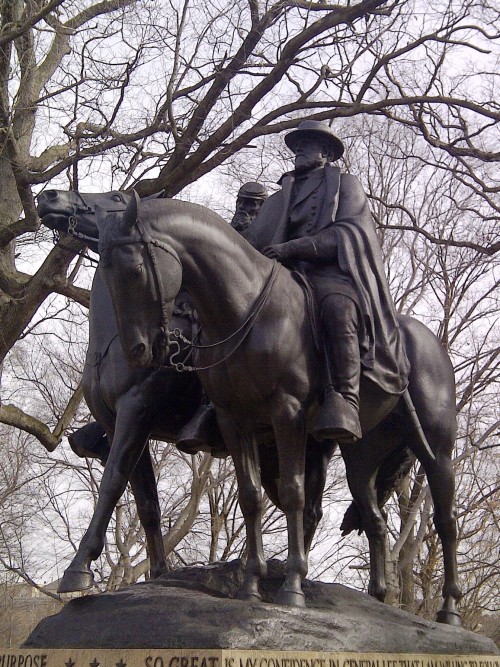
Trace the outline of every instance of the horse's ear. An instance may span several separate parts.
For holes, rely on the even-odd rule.
[[[142,198],[142,201],[146,201],[151,200],[164,198],[165,191],[164,189],[160,191],[152,194],[148,196]]]
[[[138,215],[138,207],[140,200],[139,196],[134,189],[131,194],[130,200],[124,212],[120,225],[121,230],[125,233],[129,232],[136,222]]]

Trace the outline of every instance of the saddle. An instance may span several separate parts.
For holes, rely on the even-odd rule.
[[[321,325],[319,304],[312,285],[310,281],[305,274],[297,271],[291,271],[291,275],[295,282],[299,284],[303,291],[305,296],[307,307],[307,313],[313,337],[314,346],[317,352],[321,354],[322,346]]]

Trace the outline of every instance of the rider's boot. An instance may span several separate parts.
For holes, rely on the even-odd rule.
[[[340,392],[335,390],[335,386],[329,385],[325,390],[324,399],[314,420],[312,427],[312,434],[315,439],[320,442],[328,440],[335,440],[341,444],[352,444],[358,441],[362,437],[362,433],[359,418],[359,410]]]
[[[193,455],[199,452],[207,452],[217,458],[224,458],[228,456],[228,452],[225,447],[223,439],[217,424],[215,408],[212,403],[208,403],[204,401],[200,406],[190,421],[179,431],[176,442],[177,448],[184,453]]]
[[[92,422],[80,428],[68,436],[68,440],[73,451],[80,457],[93,458],[98,459],[104,466],[109,455],[110,447],[105,430],[96,422]]]
[[[362,437],[361,427],[359,417],[359,391],[361,370],[359,344],[357,329],[357,314],[354,303],[346,297],[343,301],[345,308],[343,313],[336,312],[335,317],[332,316],[324,332],[327,338],[326,349],[328,353],[325,362],[331,371],[329,381],[324,390],[323,401],[313,422],[311,431],[314,438],[320,442],[332,439],[342,444],[354,443]]]

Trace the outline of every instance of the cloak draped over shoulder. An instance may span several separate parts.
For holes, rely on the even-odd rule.
[[[288,236],[288,225],[293,187],[295,179],[293,174],[285,174],[281,181],[282,189],[266,201],[246,234],[247,239],[261,252],[266,246],[285,243],[292,253],[292,265],[295,269],[333,283],[339,272],[347,277],[355,291],[362,321],[360,347],[363,374],[387,393],[398,394],[404,391],[408,382],[409,364],[403,347],[395,310],[385,275],[379,242],[366,195],[358,179],[352,175],[340,173],[340,169],[327,163],[324,168],[324,178],[317,207],[312,205],[307,224],[307,236],[290,240]]]

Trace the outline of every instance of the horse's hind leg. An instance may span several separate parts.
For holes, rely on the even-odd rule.
[[[378,505],[376,484],[377,472],[384,458],[396,447],[398,440],[396,435],[392,430],[379,425],[364,435],[360,441],[353,445],[341,445],[341,451],[345,463],[348,484],[353,498],[361,513],[362,519],[362,526],[367,536],[369,543],[370,567],[370,578],[368,590],[369,595],[383,602],[387,591],[385,567],[387,525]]]
[[[145,532],[146,537],[148,554],[150,561],[150,576],[154,579],[167,571],[166,557],[161,529],[161,515],[158,496],[156,480],[150,453],[149,446],[146,446],[130,478],[130,483],[137,507],[139,518]]]
[[[307,442],[306,451],[305,476],[305,496],[304,519],[304,544],[306,556],[309,554],[312,542],[318,525],[323,515],[322,504],[323,495],[326,479],[328,466],[337,445],[335,441],[329,440],[325,441],[320,444],[310,437]]]
[[[411,369],[409,381],[409,392],[428,444],[433,452],[432,457],[423,445],[423,440],[413,426],[414,435],[409,445],[425,469],[434,505],[434,523],[442,544],[445,576],[443,590],[444,604],[436,620],[453,625],[461,625],[460,617],[457,611],[457,602],[461,596],[458,580],[456,556],[457,541],[456,512],[454,504],[454,473],[451,458],[456,435],[455,385],[452,365],[444,349],[439,342],[426,327],[408,318],[403,318],[401,322]],[[407,413],[408,427],[413,420],[411,408]]]
[[[434,505],[434,522],[437,532],[442,544],[444,571],[444,584],[442,593],[444,600],[443,606],[436,616],[436,621],[450,625],[461,626],[461,618],[457,608],[457,603],[463,595],[458,583],[457,553],[457,537],[456,510],[454,500],[454,472],[450,456],[446,453],[438,452],[435,461],[428,460],[422,461],[428,481]]]

